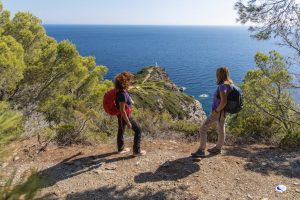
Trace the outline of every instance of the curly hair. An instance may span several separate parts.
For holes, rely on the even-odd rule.
[[[123,72],[118,74],[117,74],[115,78],[114,84],[116,89],[121,90],[127,90],[129,87],[134,76],[132,73],[128,72]]]

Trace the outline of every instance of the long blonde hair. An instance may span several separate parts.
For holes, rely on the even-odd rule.
[[[216,72],[216,74],[217,82],[216,80],[217,85],[222,84],[225,82],[230,82],[228,83],[233,84],[233,82],[230,77],[229,69],[225,66],[221,66],[223,67],[218,68]]]

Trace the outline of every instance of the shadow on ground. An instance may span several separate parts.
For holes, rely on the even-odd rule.
[[[78,175],[99,168],[102,164],[106,163],[110,163],[117,162],[123,160],[127,160],[133,158],[133,156],[119,157],[112,158],[108,159],[107,157],[117,154],[116,152],[111,152],[113,153],[107,153],[94,156],[83,157],[75,159],[73,159],[81,155],[81,153],[78,153],[66,159],[51,167],[38,172],[38,175],[42,178],[43,182],[43,184],[41,188],[44,188],[52,186],[58,182]]]
[[[93,190],[89,190],[81,192],[76,193],[68,194],[65,199],[68,200],[92,200],[96,199],[115,200],[136,200],[145,199],[149,200],[153,199],[157,200],[172,199],[184,199],[195,200],[198,198],[193,197],[187,193],[183,190],[174,188],[172,189],[155,191],[151,191],[147,189],[136,189],[132,186],[128,186],[124,188],[119,189],[115,186],[106,186]],[[59,199],[53,195],[46,195],[42,199],[52,200]]]
[[[134,181],[137,183],[153,182],[164,181],[174,181],[185,178],[186,177],[200,170],[200,168],[199,164],[195,163],[193,159],[190,157],[185,157],[187,158],[183,158],[177,159],[173,161],[168,161],[161,165],[154,173],[152,172],[148,172],[140,173],[139,175],[135,176]]]
[[[300,151],[292,152],[288,152],[280,149],[274,148],[256,148],[250,151],[249,148],[238,147],[228,148],[224,155],[225,156],[231,156],[240,157],[245,159],[247,163],[244,165],[244,169],[252,171],[259,173],[263,175],[268,175],[271,173],[278,175],[282,175],[291,178],[300,178]]]

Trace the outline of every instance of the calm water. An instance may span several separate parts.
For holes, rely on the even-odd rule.
[[[97,64],[105,65],[110,69],[106,77],[112,79],[116,73],[126,70],[135,72],[145,66],[153,65],[157,62],[160,66],[164,67],[172,80],[179,86],[186,87],[186,92],[200,100],[206,112],[210,110],[212,95],[215,89],[215,71],[221,64],[230,67],[232,79],[237,83],[241,82],[247,70],[255,67],[254,60],[254,56],[257,51],[267,52],[274,49],[285,55],[287,54],[287,50],[276,45],[274,41],[257,41],[249,37],[249,33],[245,27],[214,27],[200,26],[196,27],[178,26],[92,26],[70,25],[46,25],[45,27],[48,34],[59,41],[67,39],[74,43],[82,55],[92,55],[96,57]],[[208,94],[208,98],[199,98],[200,94]]]

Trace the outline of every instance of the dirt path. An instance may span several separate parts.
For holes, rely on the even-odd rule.
[[[151,67],[148,71],[148,74],[147,75],[142,82],[143,84],[144,82],[145,84],[146,80],[147,82],[150,77],[153,70]]]
[[[289,153],[276,149],[260,145],[244,147],[225,147],[223,154],[206,158],[198,162],[193,161],[189,156],[191,152],[196,149],[197,143],[187,143],[176,141],[146,139],[142,144],[148,152],[147,156],[134,158],[130,155],[118,155],[114,153],[115,144],[106,144],[95,146],[76,146],[65,148],[58,148],[50,145],[46,152],[38,155],[31,154],[29,149],[30,143],[24,143],[17,155],[21,158],[16,161],[10,161],[3,170],[10,171],[17,167],[19,175],[31,168],[37,168],[42,176],[47,177],[48,181],[43,186],[39,195],[44,199],[88,199],[189,199],[235,199],[281,199],[300,199],[300,152]],[[276,192],[274,187],[279,184],[287,185],[287,191],[283,193]]]

